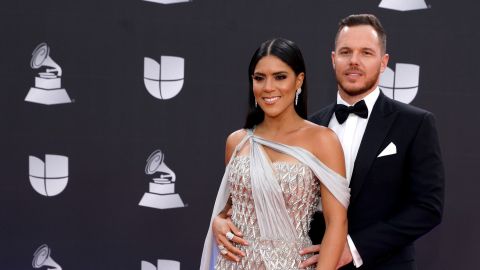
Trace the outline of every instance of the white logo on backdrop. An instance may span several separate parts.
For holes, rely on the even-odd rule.
[[[178,3],[189,2],[193,0],[144,0],[144,1],[157,3],[164,4],[173,4]]]
[[[423,9],[427,9],[428,7],[425,1],[423,0],[382,0],[380,4],[379,3],[379,7],[387,9],[391,9],[401,11],[407,11]]]
[[[397,100],[404,103],[411,103],[417,94],[419,86],[419,82],[420,66],[412,64],[397,63],[394,71],[387,67],[380,77],[380,82],[379,86],[384,94],[392,99]]]
[[[30,182],[35,191],[42,195],[49,197],[60,194],[65,188],[68,182],[68,157],[59,155],[55,155],[45,154],[45,162],[34,156],[29,156],[29,174]]]
[[[142,260],[141,263],[141,270],[180,270],[180,262],[171,260],[157,260],[157,264],[156,266],[153,264]]]
[[[160,63],[151,58],[145,57],[144,60],[144,83],[149,93],[157,99],[170,99],[176,96],[182,89],[184,81],[184,58],[171,56],[160,56]]]
[[[156,150],[148,157],[145,172],[148,175],[153,175],[155,174],[159,177],[154,177],[152,182],[149,183],[149,192],[146,192],[139,203],[140,206],[153,207],[151,208],[164,209],[186,207],[179,195],[180,194],[175,193],[175,188],[176,174],[165,164],[165,156],[161,150]]]
[[[48,105],[68,103],[71,103],[72,101],[64,88],[61,88],[61,84],[62,68],[55,62],[54,62],[50,56],[50,47],[45,43],[40,43],[35,49],[32,54],[32,57],[30,65],[32,69],[38,69],[42,67],[48,67],[45,71],[39,72],[35,79],[35,87],[31,87],[24,101]]]
[[[51,258],[51,251],[49,247],[45,244],[43,244],[36,250],[33,256],[34,256],[32,263],[33,268],[40,268],[47,267],[48,270],[62,270],[61,266],[57,263]]]

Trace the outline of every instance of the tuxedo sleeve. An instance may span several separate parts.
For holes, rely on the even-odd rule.
[[[436,130],[434,116],[430,113],[426,112],[419,124],[410,146],[406,154],[405,172],[403,181],[407,181],[407,195],[403,204],[389,218],[373,224],[361,230],[349,233],[365,265],[375,264],[379,260],[397,252],[428,232],[441,222],[443,209],[444,193],[444,171],[439,143],[438,135]]]

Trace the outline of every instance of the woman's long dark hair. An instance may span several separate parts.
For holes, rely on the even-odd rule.
[[[292,68],[296,75],[297,75],[303,72],[305,74],[302,86],[302,91],[298,98],[298,102],[295,106],[295,110],[300,117],[307,119],[307,79],[305,65],[301,51],[295,43],[289,40],[281,38],[277,38],[263,42],[253,55],[248,68],[249,90],[248,106],[249,106],[248,112],[244,126],[244,128],[250,129],[264,120],[264,113],[260,106],[255,107],[255,98],[253,92],[253,80],[252,76],[255,70],[256,65],[263,57],[271,55],[275,56],[281,60],[291,68]]]

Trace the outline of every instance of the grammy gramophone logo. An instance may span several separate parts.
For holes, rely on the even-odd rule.
[[[172,56],[160,56],[160,63],[153,59],[148,57],[144,57],[144,83],[147,90],[151,95],[158,99],[166,100],[175,97],[182,89],[184,81],[184,68],[185,62],[184,58]]]
[[[427,9],[428,7],[425,1],[426,0],[382,0],[380,4],[379,3],[379,7],[387,9],[389,9],[401,11],[409,11],[414,10]]]
[[[33,256],[34,256],[32,263],[32,267],[36,269],[40,268],[44,269],[53,270],[62,270],[61,266],[51,258],[51,251],[49,247],[45,244],[43,244],[36,250]]]
[[[142,0],[144,1],[157,3],[162,4],[171,4],[187,2],[191,2],[193,0]]]
[[[161,259],[157,260],[157,265],[155,265],[146,261],[141,260],[141,270],[180,270],[180,262],[171,260],[159,260]]]
[[[389,97],[393,99],[407,104],[413,101],[416,96],[418,92],[419,86],[419,80],[420,68],[418,65],[401,63],[397,63],[394,71],[388,67],[384,71],[381,76],[379,86],[384,94]]]
[[[45,43],[40,43],[35,49],[32,54],[30,65],[32,69],[39,69],[45,67],[45,71],[39,72],[35,78],[35,86],[31,87],[25,99],[25,101],[42,104],[49,105],[68,103],[72,102],[68,94],[65,89],[61,87],[62,68],[50,57],[50,47]]]
[[[149,184],[149,191],[144,194],[138,205],[148,207],[159,209],[164,209],[185,207],[185,205],[179,195],[180,194],[175,193],[175,188],[176,174],[165,164],[165,154],[160,150],[156,150],[148,157],[145,172],[148,175],[153,175],[154,177]]]

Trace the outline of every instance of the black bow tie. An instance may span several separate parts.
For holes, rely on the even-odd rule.
[[[339,123],[342,124],[345,122],[351,112],[357,115],[362,118],[367,118],[368,116],[368,109],[364,100],[362,100],[358,102],[353,106],[348,106],[340,104],[336,104],[335,107],[335,115]]]

